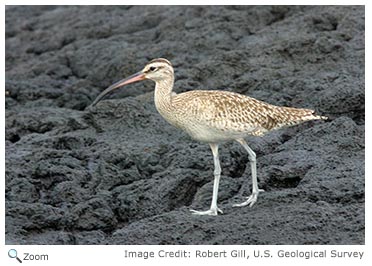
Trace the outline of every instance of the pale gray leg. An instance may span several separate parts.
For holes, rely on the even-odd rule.
[[[213,193],[211,205],[210,209],[207,211],[202,211],[190,210],[194,213],[192,214],[203,215],[216,215],[219,213],[217,212],[223,213],[217,206],[218,191],[221,172],[221,169],[219,159],[218,148],[218,144],[211,143],[209,144],[210,146],[213,154],[214,164],[214,180]]]
[[[232,205],[235,207],[239,207],[249,205],[251,208],[257,200],[257,199],[259,192],[263,192],[264,190],[258,188],[257,178],[256,161],[256,155],[254,151],[249,147],[244,139],[237,139],[236,141],[240,143],[245,149],[248,153],[251,167],[252,179],[252,194],[248,197],[246,201],[242,203]]]

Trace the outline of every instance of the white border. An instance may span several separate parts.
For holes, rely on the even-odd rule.
[[[2,152],[0,156],[1,174],[2,179],[1,186],[1,208],[3,215],[0,220],[2,243],[0,251],[0,257],[1,265],[20,265],[15,259],[8,258],[7,253],[10,248],[16,248],[21,257],[23,253],[48,254],[49,261],[28,261],[23,263],[43,265],[106,265],[174,265],[175,263],[183,265],[194,263],[206,265],[224,265],[234,263],[234,265],[248,265],[252,263],[260,263],[260,265],[296,265],[300,264],[315,265],[331,265],[335,264],[342,265],[371,265],[371,246],[370,229],[367,221],[371,221],[370,214],[370,196],[366,193],[366,245],[344,246],[263,246],[198,246],[194,245],[186,246],[115,246],[44,246],[32,245],[15,246],[5,245],[5,218],[4,214],[5,196],[5,104],[4,91],[1,95],[1,107],[2,116],[1,123],[2,129],[0,138]],[[274,258],[266,259],[187,259],[124,259],[124,249],[130,250],[159,252],[162,248],[168,251],[187,250],[194,252],[198,250],[226,250],[229,254],[230,250],[246,250],[251,253],[255,250],[264,250],[269,249]],[[277,258],[275,254],[280,250],[300,250],[304,251],[317,250],[327,250],[329,255],[331,250],[364,252],[364,259],[334,259],[330,258],[322,259],[285,259]],[[5,5],[46,4],[80,5],[93,4],[97,5],[104,4],[120,5],[125,4],[182,4],[186,2],[175,1],[72,1],[6,1],[2,6],[1,19],[5,22]],[[370,8],[367,1],[312,1],[308,2],[302,1],[263,1],[259,4],[277,4],[284,5],[293,4],[330,5],[342,5],[346,4],[359,5],[366,5],[366,25],[369,25]],[[187,5],[204,4],[250,4],[245,1],[228,1],[214,0],[212,1],[188,1]],[[369,176],[370,171],[369,166],[369,139],[366,137],[366,192],[370,185]],[[369,107],[366,103],[366,136],[368,136],[369,128]],[[366,49],[366,73],[369,73],[370,53]],[[371,47],[369,30],[366,26],[366,47]],[[5,85],[5,61],[1,65],[2,70],[1,81]],[[2,58],[5,58],[5,41],[4,36],[1,41],[2,46],[1,53]],[[366,75],[366,88],[371,84],[369,75]],[[370,90],[366,89],[366,101],[369,102]],[[1,30],[5,37],[5,23]]]
[[[5,5],[252,5],[256,4],[261,5],[365,5],[369,2],[365,0],[357,0],[353,1],[347,0],[317,0],[309,1],[297,0],[299,1],[291,0],[281,0],[283,1],[275,0],[263,0],[258,3],[251,1],[237,0],[239,1],[213,0],[190,0],[186,2],[179,0],[136,0],[138,1],[128,0],[124,1],[118,0],[101,1],[93,0],[84,0],[74,1],[70,0],[60,1],[26,0],[23,1],[11,0],[4,1]]]

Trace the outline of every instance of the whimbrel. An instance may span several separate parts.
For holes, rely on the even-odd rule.
[[[241,144],[248,153],[251,168],[252,182],[252,194],[242,203],[233,205],[238,207],[247,205],[252,206],[257,200],[259,193],[264,191],[258,187],[256,169],[256,154],[247,144],[244,138],[248,135],[260,136],[267,132],[286,126],[294,125],[306,121],[320,119],[326,119],[326,117],[315,115],[313,110],[297,108],[275,106],[244,95],[232,92],[215,90],[195,90],[177,94],[173,92],[174,78],[174,71],[170,62],[162,57],[151,61],[140,71],[129,77],[119,81],[109,87],[100,94],[92,104],[94,106],[108,93],[118,88],[131,83],[147,79],[153,80],[156,84],[154,97],[156,109],[170,124],[183,130],[196,140],[208,143],[212,151],[214,163],[214,182],[212,200],[210,209],[206,211],[199,211],[191,210],[194,214],[203,215],[216,215],[223,212],[217,206],[217,198],[221,171],[218,148],[220,143],[227,141],[234,140]]]

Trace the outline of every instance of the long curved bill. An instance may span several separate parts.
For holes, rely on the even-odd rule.
[[[101,100],[109,93],[114,90],[125,85],[139,81],[146,79],[143,72],[141,71],[132,75],[113,84],[103,91],[94,101],[91,105],[92,106],[94,106]]]

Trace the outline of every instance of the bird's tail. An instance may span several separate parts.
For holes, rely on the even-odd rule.
[[[277,124],[277,128],[285,126],[290,126],[302,123],[303,122],[313,120],[325,120],[329,118],[325,116],[316,115],[314,110],[308,109],[297,108],[285,107],[277,107],[280,109],[276,110],[281,114],[279,117],[280,118]]]

